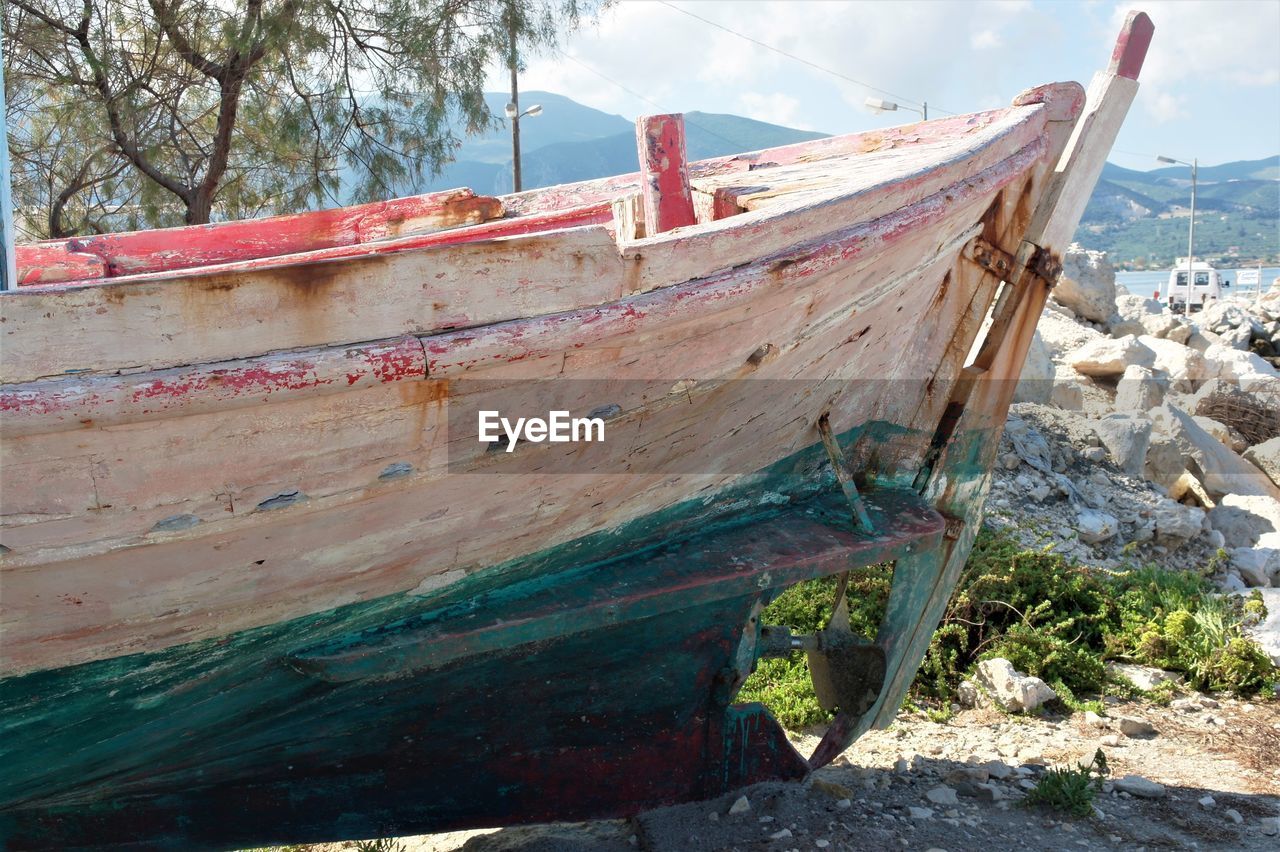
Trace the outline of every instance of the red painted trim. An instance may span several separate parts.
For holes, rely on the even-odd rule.
[[[356,206],[257,219],[232,221],[205,225],[92,236],[16,247],[20,282],[43,283],[101,277],[104,265],[106,277],[180,269],[354,245],[394,237],[400,228],[416,219],[424,219],[422,226],[438,229],[475,224],[503,216],[499,199],[476,196],[470,189],[458,189]],[[42,270],[51,260],[88,255],[96,258],[100,270],[76,267],[64,260],[55,278]]]
[[[95,255],[70,250],[63,245],[43,244],[16,246],[16,254],[19,286],[55,283],[76,280],[101,278],[106,275],[106,265],[103,260]]]
[[[474,242],[589,225],[613,223],[612,210],[608,203],[598,203],[594,205],[500,220],[494,222],[427,234],[283,255],[276,255],[186,269],[138,274],[109,279],[113,285],[139,281],[260,270],[307,264],[323,261],[361,257],[373,254],[388,254],[416,249]],[[96,284],[100,281],[65,281],[60,286]]]
[[[1154,31],[1154,24],[1144,12],[1130,11],[1116,41],[1109,69],[1111,74],[1136,80],[1140,74]]]
[[[407,337],[347,347],[332,347],[275,354],[252,359],[137,374],[78,379],[74,376],[0,387],[0,407],[6,436],[57,431],[82,426],[130,422],[154,416],[177,416],[299,398],[307,395],[333,393],[355,388],[426,378],[427,370],[424,348],[416,337]]]
[[[1042,85],[1024,91],[1015,97],[1013,104],[1016,106],[1045,105],[1047,121],[1074,121],[1083,110],[1086,100],[1086,92],[1080,84],[1075,82],[1066,82]]]
[[[641,186],[645,212],[646,234],[652,235],[695,224],[695,216],[689,177],[683,116],[679,114],[640,117],[635,124],[642,179]]]
[[[445,245],[589,224],[610,224],[613,218],[607,204],[620,195],[639,189],[642,177],[637,173],[534,190],[497,199],[508,218],[419,236],[389,239],[376,223],[401,223],[411,210],[448,198],[473,197],[469,190],[456,190],[360,206],[280,217],[40,243],[17,247],[22,287],[97,283],[107,276],[162,275],[167,277],[214,270],[201,264],[215,264],[220,272],[288,265],[435,245]],[[693,178],[744,172],[765,164],[782,165],[936,141],[981,129],[1007,116],[1008,108],[880,130],[822,139],[700,161],[688,169]],[[281,225],[297,239],[289,255],[281,244],[256,252],[242,243],[219,257],[217,240],[242,232],[256,234]],[[337,230],[344,223],[354,228],[354,236],[339,245],[339,236],[331,232],[327,249],[323,241],[305,244],[306,221],[315,226],[310,235],[323,231],[322,222]],[[181,249],[184,240],[202,243],[216,255],[202,258],[190,251],[181,269],[171,261],[173,251]],[[128,250],[139,257],[120,256],[121,246]]]

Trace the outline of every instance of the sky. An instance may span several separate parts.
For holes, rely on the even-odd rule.
[[[520,88],[558,92],[586,105],[630,119],[645,113],[702,111],[738,114],[782,125],[839,134],[916,121],[909,111],[874,114],[863,105],[868,96],[918,107],[927,100],[931,117],[1005,106],[1019,91],[1048,81],[1077,80],[1087,86],[1094,72],[1107,66],[1118,28],[1131,7],[1147,12],[1155,24],[1155,36],[1141,76],[1142,87],[1109,158],[1118,165],[1141,170],[1156,168],[1156,154],[1208,165],[1280,154],[1280,0],[1138,0],[1134,4],[1087,0],[962,0],[818,2],[793,0],[623,0],[567,39],[558,52],[527,57]],[[827,69],[822,71],[690,16],[688,12]],[[502,69],[493,69],[489,89],[504,90],[509,84]],[[548,111],[536,120],[555,120]]]

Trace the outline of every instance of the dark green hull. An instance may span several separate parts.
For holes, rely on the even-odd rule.
[[[522,560],[477,573],[429,598],[400,594],[206,642],[1,680],[0,833],[10,848],[135,847],[209,848],[380,836],[547,820],[617,816],[671,802],[708,797],[759,780],[802,777],[809,769],[762,706],[731,703],[757,658],[758,612],[777,593],[796,582],[937,548],[944,524],[907,489],[883,489],[867,498],[877,534],[854,533],[849,508],[815,447],[709,503],[701,500]]]

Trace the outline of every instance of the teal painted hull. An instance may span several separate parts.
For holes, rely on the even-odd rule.
[[[903,556],[913,545],[937,547],[943,523],[907,490],[883,489],[868,500],[880,535],[854,534],[849,508],[815,447],[756,477],[739,489],[474,575],[427,598],[401,594],[205,642],[1,680],[0,833],[10,848],[132,847],[207,848],[380,836],[547,820],[619,816],[668,802],[703,798],[763,779],[801,777],[810,769],[762,706],[730,703],[757,659],[758,614],[763,605],[794,582]]]

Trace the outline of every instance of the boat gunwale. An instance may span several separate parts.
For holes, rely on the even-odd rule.
[[[559,222],[601,216],[600,220],[581,224],[584,228],[603,224],[615,238],[610,204],[640,190],[639,171],[499,196],[478,196],[467,186],[365,204],[270,217],[100,235],[120,244],[168,233],[176,237],[236,225],[259,223],[265,229],[285,218],[322,217],[449,194],[498,200],[506,211],[501,218],[426,232],[237,260],[53,282],[22,284],[13,290],[0,291],[0,298],[34,292],[57,292],[157,281],[177,281],[208,275],[260,271],[393,254],[405,251],[483,244],[511,238],[546,235],[574,228]],[[925,122],[915,122],[881,130],[859,132],[690,162],[690,181],[754,171],[772,165],[821,162],[902,147],[903,142],[913,147],[948,141],[963,133],[985,129],[1007,118],[1025,119],[1039,104],[1009,106]],[[800,205],[772,205],[766,210],[748,211],[723,219],[712,220],[635,240],[617,240],[626,247],[641,247],[675,237],[690,236],[728,221],[736,227],[787,214]],[[46,240],[17,247],[20,254],[26,248],[46,250],[64,247],[70,256],[88,254],[109,265],[111,259],[77,247],[91,237]],[[911,174],[893,177],[896,181],[951,164],[957,156],[927,163]],[[528,224],[530,229],[491,237],[489,233]],[[981,149],[963,148],[952,154],[970,155]],[[780,163],[760,160],[771,156],[789,158]],[[566,207],[555,204],[562,197],[575,201]],[[927,128],[928,135],[909,132]],[[870,189],[890,181],[877,181]]]

